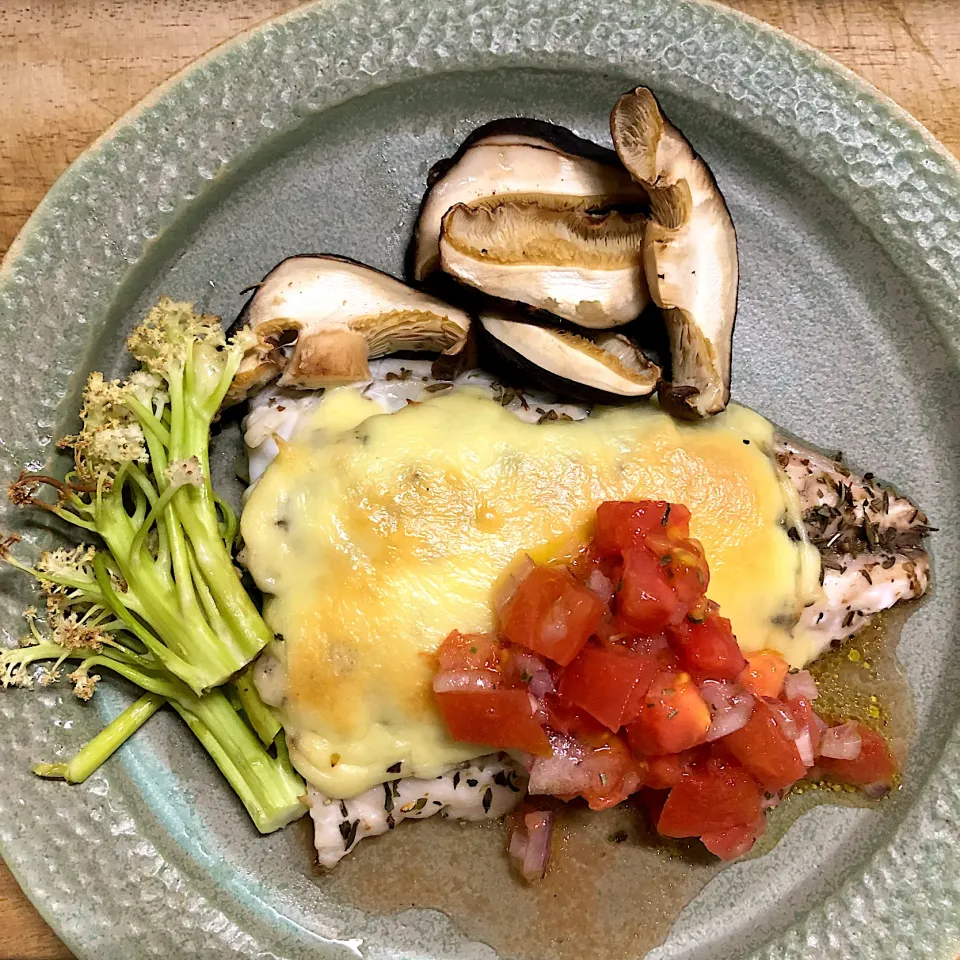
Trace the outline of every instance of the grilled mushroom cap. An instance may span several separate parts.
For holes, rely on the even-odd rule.
[[[644,235],[644,265],[651,296],[663,312],[671,343],[672,371],[670,382],[660,385],[661,404],[676,416],[694,420],[722,411],[729,401],[731,346],[737,306],[738,266],[736,234],[725,201],[706,163],[694,151],[684,136],[664,115],[652,92],[641,87],[620,97],[611,113],[611,129],[616,150],[627,169],[650,193],[651,220]]]
[[[641,254],[646,217],[618,212],[592,213],[582,209],[551,209],[536,202],[492,199],[470,205],[456,204],[443,217],[440,244],[442,270],[463,283],[492,296],[529,305],[586,328],[603,329],[629,324],[650,302]]]
[[[249,327],[257,336],[258,346],[247,355],[228,395],[228,403],[244,399],[252,389],[281,373],[280,385],[308,389],[367,379],[370,374],[368,360],[404,350],[454,354],[465,344],[470,323],[468,314],[372,268],[344,258],[320,255],[293,257],[283,261],[264,278],[244,308],[236,325]],[[288,360],[279,347],[292,343],[292,352]]]
[[[599,403],[624,402],[646,396],[655,391],[661,370],[627,338],[619,334],[603,332],[588,338],[565,329],[558,329],[517,321],[499,313],[484,312],[479,317],[485,341],[500,363],[564,397]]]
[[[421,281],[441,268],[439,248],[442,218],[456,204],[495,206],[504,200],[535,203],[545,211],[604,210],[616,206],[644,206],[647,193],[624,171],[615,154],[558,126],[524,118],[496,120],[481,127],[468,137],[453,158],[438,162],[431,171],[417,223],[411,254],[413,279]]]

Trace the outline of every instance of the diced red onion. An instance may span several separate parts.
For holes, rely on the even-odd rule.
[[[711,742],[728,735],[744,727],[751,717],[754,706],[752,699],[745,697],[729,708],[716,714],[713,719],[706,735],[706,741]]]
[[[536,811],[525,815],[522,825],[518,825],[511,835],[508,852],[522,876],[529,881],[542,879],[549,861],[554,815],[548,811]]]
[[[821,738],[823,733],[828,727],[828,726],[817,713],[813,713],[813,725],[810,729],[811,740],[815,756],[819,755]]]
[[[486,690],[495,688],[497,675],[487,670],[464,670],[462,671],[448,671],[437,673],[433,680],[433,688],[436,693],[442,693],[456,691]]]
[[[502,616],[503,611],[516,592],[520,584],[536,566],[535,562],[530,558],[528,554],[524,554],[514,568],[501,585],[494,597],[494,605],[498,618]]]
[[[541,669],[545,669],[545,663],[536,655],[517,648],[512,652],[514,662],[520,670],[532,675]]]
[[[801,734],[801,729],[799,725],[796,721],[791,710],[784,704],[779,701],[769,698],[765,698],[765,701],[772,711],[775,721],[781,733],[788,739],[795,741]]]
[[[795,673],[788,673],[785,682],[785,695],[788,700],[801,697],[812,701],[818,697],[818,691],[815,680],[809,671],[802,670]]]
[[[580,768],[580,762],[576,760],[556,758],[536,758],[530,770],[528,789],[529,794],[541,794],[558,796],[575,795],[582,790],[588,790],[591,786],[590,770]]]
[[[796,746],[805,767],[810,768],[814,765],[815,761],[814,756],[814,748],[810,731],[808,727],[804,727],[802,731],[795,741]]]
[[[555,693],[555,687],[551,673],[542,660],[534,655],[529,653],[520,652],[515,654],[514,661],[519,669],[531,678],[528,683],[528,687],[531,694],[538,699],[542,699],[545,695]]]
[[[586,586],[600,597],[604,602],[608,604],[612,602],[614,595],[614,589],[612,581],[602,573],[599,569],[595,568],[592,571],[587,581]]]
[[[586,755],[582,747],[570,738],[550,732],[549,737],[552,750],[552,757],[535,757],[528,768],[530,776],[527,791],[531,794],[572,795],[591,787],[591,773],[589,767],[583,764]]]
[[[877,800],[881,799],[889,794],[892,788],[892,784],[884,781],[879,781],[861,787],[862,791],[871,798]]]
[[[529,690],[538,700],[549,694],[556,693],[553,679],[549,671],[545,669],[534,674],[529,684]]]
[[[829,728],[821,734],[820,751],[821,756],[844,760],[853,760],[858,758],[861,752],[861,738],[856,725],[852,720],[838,726]]]
[[[734,684],[724,681],[706,680],[700,686],[701,695],[711,709],[712,721],[706,735],[707,741],[713,741],[741,729],[749,720],[754,708],[754,700],[752,696]]]
[[[818,712],[813,715],[813,724],[815,729],[810,731],[810,736],[813,741],[813,753],[820,753],[820,739],[823,735],[823,731],[827,729],[827,725]]]
[[[518,867],[522,865],[525,856],[529,841],[525,831],[521,829],[515,829],[512,833],[509,844],[508,853],[511,858],[516,861]]]
[[[521,874],[529,881],[543,879],[549,861],[554,815],[548,811],[538,811],[538,812],[526,814],[524,820],[528,836],[527,843],[521,865]]]
[[[712,711],[718,711],[728,707],[732,698],[738,693],[744,693],[737,685],[727,681],[711,680],[705,680],[700,685],[699,690],[702,696]]]

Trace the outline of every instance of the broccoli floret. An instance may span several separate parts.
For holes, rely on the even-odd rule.
[[[100,372],[94,372],[89,377],[85,388],[80,416],[82,427],[79,434],[62,438],[57,444],[62,448],[71,448],[74,454],[77,477],[82,480],[94,482],[114,476],[123,465],[130,463],[148,464],[149,459],[142,427],[126,402],[127,388],[118,381],[107,381]]]
[[[80,433],[61,439],[60,446],[73,451],[75,469],[63,479],[25,472],[10,488],[10,499],[17,505],[40,507],[102,540],[103,547],[62,548],[43,554],[33,567],[12,556],[16,536],[0,541],[0,558],[35,577],[47,599],[42,632],[35,609],[27,618],[30,631],[26,644],[0,654],[0,682],[4,686],[32,686],[31,666],[47,662],[35,678],[42,686],[58,682],[66,661],[80,661],[68,676],[78,697],[89,700],[101,675],[94,668],[108,668],[143,688],[149,696],[123,714],[75,758],[75,766],[42,766],[42,775],[71,779],[93,771],[164,702],[169,702],[199,737],[239,794],[261,829],[275,829],[302,812],[303,787],[278,744],[276,757],[267,751],[282,734],[273,713],[262,702],[243,671],[273,637],[236,573],[231,552],[238,522],[231,508],[213,494],[209,468],[209,431],[248,344],[226,341],[218,318],[197,314],[191,304],[162,299],[128,340],[128,348],[143,367],[123,382],[92,373],[84,391]],[[217,687],[233,678],[243,717]]]
[[[162,299],[130,337],[127,346],[144,367],[124,382],[107,380],[99,373],[90,374],[84,393],[80,432],[59,442],[74,452],[75,472],[64,480],[26,473],[10,488],[13,502],[41,507],[105,540],[107,569],[127,586],[105,599],[145,641],[172,671],[198,693],[224,682],[250,662],[273,636],[236,576],[230,549],[237,521],[229,507],[215,497],[209,478],[209,430],[244,353],[245,343],[226,343],[218,318],[195,313],[191,304]],[[44,487],[55,493],[53,502],[40,494]]]

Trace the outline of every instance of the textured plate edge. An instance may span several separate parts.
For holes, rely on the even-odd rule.
[[[330,4],[323,2],[296,9],[266,20],[223,42],[179,71],[149,94],[122,116],[87,148],[76,159],[57,180],[18,234],[0,265],[0,285],[8,279],[13,265],[34,231],[42,229],[44,219],[77,166],[96,154],[140,115],[162,101],[165,95],[189,77],[218,59],[225,51],[249,41],[265,31],[286,21],[296,20]],[[833,75],[884,107],[887,121],[908,126],[921,137],[924,147],[945,159],[956,177],[960,177],[960,164],[955,156],[934,138],[926,128],[896,103],[859,76],[821,52],[784,32],[740,12],[708,0],[695,0],[688,5],[712,9],[729,18],[743,20],[756,32],[774,34],[815,62],[814,68]],[[957,336],[951,331],[950,339],[955,345]],[[11,868],[19,880],[18,870]]]
[[[187,78],[221,56],[234,46],[247,42],[255,35],[288,19],[295,19],[306,12],[329,5],[332,0],[313,0],[286,12],[270,16],[221,41],[180,68],[134,103],[90,142],[80,152],[55,179],[18,231],[0,261],[0,285],[9,280],[14,261],[18,259],[34,231],[42,226],[41,222],[65,186],[65,182],[74,176],[76,166],[87,161],[131,125],[137,116],[154,106]],[[712,0],[699,0],[705,4],[714,5]]]

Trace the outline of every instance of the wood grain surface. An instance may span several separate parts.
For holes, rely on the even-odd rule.
[[[96,136],[163,80],[218,43],[268,17],[297,6],[289,0],[40,0],[28,4],[0,0],[0,251],[1,255],[53,181]],[[731,0],[731,6],[768,22],[817,47],[860,74],[921,120],[943,143],[960,156],[960,18],[955,0]],[[72,956],[27,901],[6,869],[0,862],[0,957],[4,960],[48,960]]]

